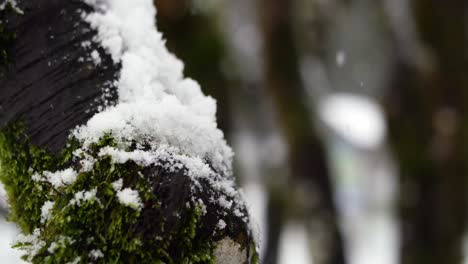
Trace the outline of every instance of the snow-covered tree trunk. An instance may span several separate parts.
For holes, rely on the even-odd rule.
[[[16,246],[25,250],[25,258],[32,263],[87,263],[91,262],[124,263],[256,263],[258,258],[246,207],[234,183],[231,168],[232,151],[226,144],[222,133],[216,126],[214,99],[202,94],[197,82],[183,77],[183,64],[166,50],[161,34],[155,28],[155,10],[151,0],[29,0],[15,1],[0,2],[0,49],[2,57],[0,75],[0,180],[5,184],[11,208],[10,219],[18,223],[24,234]]]

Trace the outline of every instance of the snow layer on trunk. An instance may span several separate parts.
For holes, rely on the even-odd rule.
[[[162,145],[170,145],[177,154],[209,160],[215,170],[226,175],[230,174],[233,153],[226,143],[223,134],[217,127],[215,115],[216,111],[216,103],[212,98],[203,94],[198,83],[183,76],[183,63],[167,50],[161,33],[156,30],[156,12],[152,0],[85,0],[95,8],[96,12],[84,15],[84,19],[98,32],[96,39],[111,56],[115,63],[121,63],[121,71],[117,86],[119,98],[118,105],[110,107],[92,117],[87,124],[76,129],[72,134],[83,143],[85,147],[101,138],[105,133],[109,133],[122,144],[129,144],[134,140],[143,145],[150,145],[154,149]]]
[[[236,190],[231,171],[233,152],[226,142],[222,131],[217,128],[216,117],[216,103],[214,99],[203,94],[198,83],[191,79],[183,77],[183,63],[167,50],[162,34],[156,30],[156,11],[152,0],[83,0],[95,8],[93,13],[83,13],[82,17],[98,32],[94,40],[101,45],[111,57],[113,62],[121,66],[117,82],[118,101],[115,106],[109,106],[95,115],[84,125],[73,130],[71,135],[84,145],[74,155],[78,157],[89,152],[89,147],[106,135],[112,136],[117,142],[118,147],[104,147],[99,156],[110,155],[117,164],[131,160],[142,166],[159,165],[170,171],[184,169],[187,176],[199,187],[200,178],[207,179],[212,188],[220,193],[219,204],[233,211],[235,215],[248,222],[247,217],[240,211],[244,204],[240,193]],[[81,172],[91,170],[95,160],[84,158]],[[223,202],[228,200],[236,203],[235,208]],[[130,147],[134,148],[136,143],[136,149],[129,151]],[[140,208],[140,203],[134,203]]]
[[[9,5],[14,9],[14,11],[20,14],[23,14],[24,12],[18,6],[15,0],[0,0],[0,11],[3,10]]]

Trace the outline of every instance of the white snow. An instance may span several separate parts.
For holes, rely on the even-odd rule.
[[[78,173],[71,168],[69,168],[61,171],[53,172],[45,171],[43,174],[47,181],[52,184],[54,188],[58,188],[70,185],[74,183],[77,177]]]
[[[80,206],[83,202],[90,201],[94,199],[96,199],[97,189],[95,188],[89,191],[80,191],[75,194],[74,198],[70,201],[70,205],[75,205]]]
[[[201,209],[203,215],[205,215],[207,212],[207,208],[205,204],[202,199],[198,199],[197,203],[197,207],[198,205]]]
[[[50,216],[51,211],[53,208],[55,204],[55,202],[51,201],[46,201],[42,207],[41,208],[41,223],[45,223],[48,219],[49,221],[51,214]]]
[[[31,235],[22,235],[20,234],[17,238],[16,243],[23,243],[28,246],[23,249],[27,252],[28,257],[27,261],[31,262],[32,260],[46,244],[46,242],[40,239],[40,234],[41,230],[38,228],[36,228]]]
[[[90,45],[92,44],[91,41],[83,41],[81,44],[82,47],[86,49],[92,46]]]
[[[65,263],[68,264],[76,264],[80,263],[81,259],[81,257],[79,257],[75,258],[72,262]]]
[[[52,242],[49,247],[48,250],[49,253],[53,254],[58,247],[59,249],[59,245],[55,242]]]
[[[18,7],[16,0],[5,0],[0,2],[3,2],[1,3],[0,4],[0,11],[5,9],[5,8],[7,4],[11,4],[11,6],[16,12],[20,14],[24,14],[24,11]]]
[[[89,255],[93,260],[97,260],[97,259],[105,257],[104,256],[104,255],[102,251],[98,249],[96,249],[90,251]]]
[[[382,109],[376,103],[367,97],[345,93],[337,93],[325,97],[319,105],[319,113],[322,120],[338,134],[357,146],[370,149],[380,145],[384,142],[386,130],[385,118]]]
[[[98,51],[97,50],[93,50],[91,53],[91,58],[92,58],[95,65],[97,66],[101,64],[101,58]]]
[[[230,210],[233,204],[233,201],[229,201],[225,198],[227,197],[223,195],[221,195],[219,199],[219,204],[223,207],[229,210]]]
[[[155,145],[168,144],[177,153],[191,157],[208,158],[215,169],[223,173],[230,173],[232,152],[225,142],[222,132],[217,128],[215,115],[216,109],[215,101],[210,97],[203,95],[199,86],[195,81],[183,77],[183,63],[167,51],[161,34],[155,28],[155,9],[151,0],[137,0],[133,1],[119,0],[111,0],[95,1],[89,0],[88,3],[93,5],[98,11],[84,16],[91,26],[98,31],[97,41],[105,48],[115,62],[120,62],[122,66],[118,85],[119,103],[114,107],[110,107],[95,116],[84,126],[77,128],[73,134],[87,145],[98,140],[105,132],[109,133],[122,143],[127,143],[132,140],[142,143],[150,143]]]
[[[227,225],[225,221],[221,219],[218,221],[217,227],[221,230],[223,230]]]
[[[0,181],[0,208],[7,208],[7,194],[3,184]]]
[[[98,33],[94,41],[101,45],[111,57],[114,62],[121,65],[120,76],[116,83],[118,101],[115,106],[108,106],[89,120],[86,124],[73,130],[71,135],[82,143],[82,147],[74,156],[81,158],[82,167],[80,171],[91,171],[94,160],[89,157],[89,146],[107,134],[111,135],[117,142],[117,147],[106,147],[100,150],[99,156],[110,155],[116,163],[124,163],[131,160],[143,166],[159,165],[170,171],[184,169],[189,177],[197,184],[199,178],[208,179],[212,187],[225,193],[226,198],[219,202],[229,208],[232,201],[241,204],[231,176],[231,171],[233,152],[224,139],[223,132],[216,127],[216,103],[212,98],[203,94],[198,83],[183,76],[183,63],[167,50],[161,34],[155,28],[155,18],[156,12],[152,0],[86,0],[96,11],[82,16]],[[120,201],[141,207],[141,200],[129,190],[118,191]],[[130,151],[124,151],[136,141],[137,149]],[[90,55],[97,58],[99,54]],[[127,200],[129,194],[132,199]],[[240,216],[244,215],[238,210]]]
[[[112,183],[112,186],[115,191],[120,191],[122,189],[123,185],[123,179],[120,179]]]
[[[131,188],[126,188],[122,190],[117,192],[117,196],[121,204],[131,207],[137,210],[141,210],[143,206],[138,191],[130,189]]]
[[[19,233],[18,228],[12,223],[6,221],[3,216],[0,216],[0,258],[2,263],[14,264],[21,263],[26,263],[20,258],[23,253],[19,250],[11,248],[11,245]]]
[[[116,1],[104,1],[108,6],[104,13],[94,13],[89,15],[86,20],[94,27],[98,29],[100,41],[112,56],[115,61],[122,61],[122,70],[119,82],[119,97],[122,104],[117,107],[106,112],[104,117],[95,116],[88,124],[84,138],[88,138],[90,134],[99,137],[103,132],[112,130],[116,135],[125,138],[136,136],[157,136],[156,140],[180,147],[182,151],[193,152],[204,156],[208,154],[215,158],[219,155],[229,158],[230,149],[225,146],[221,131],[216,129],[215,116],[215,104],[212,98],[203,95],[198,84],[189,79],[184,79],[182,75],[183,64],[166,50],[160,33],[155,30],[155,11],[151,1],[141,0],[131,2],[119,0]],[[122,45],[109,45],[109,41],[117,38]],[[103,119],[110,121],[102,124]],[[124,50],[120,46],[124,46],[128,49]]]
[[[80,172],[84,172],[91,171],[94,165],[95,161],[93,157],[89,154],[85,152],[81,149],[78,149],[73,152],[74,159],[75,159],[79,158],[79,162],[81,167],[80,170]]]
[[[65,236],[61,235],[53,242],[52,242],[48,248],[48,252],[52,254],[58,249],[61,248],[63,248],[70,244],[73,244],[75,241],[71,239],[72,238]]]
[[[228,196],[222,195],[217,202],[226,209],[230,209],[232,207],[233,201],[228,201],[227,196],[231,197],[236,202],[236,206],[240,206],[244,203],[238,197],[239,193],[234,187],[234,182],[229,179],[223,179],[215,178],[215,174],[208,164],[198,157],[191,157],[181,154],[175,154],[174,147],[169,146],[164,144],[159,146],[154,150],[142,151],[144,150],[125,151],[112,147],[103,147],[98,155],[103,156],[108,155],[112,157],[114,162],[119,163],[124,163],[131,160],[142,166],[158,165],[162,166],[169,171],[174,171],[178,169],[187,168],[187,175],[197,184],[199,178],[204,178],[208,179],[210,184],[213,189],[220,191]],[[238,216],[243,217],[244,215],[238,210]]]

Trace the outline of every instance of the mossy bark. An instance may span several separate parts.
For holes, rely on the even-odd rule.
[[[34,180],[34,175],[46,171],[62,170],[70,166],[79,171],[80,159],[71,155],[80,145],[72,139],[61,155],[53,155],[30,144],[21,127],[13,126],[2,129],[0,136],[0,180],[6,185],[12,210],[10,219],[19,224],[25,234],[32,234],[35,230],[40,229],[40,235],[36,237],[37,241],[18,243],[17,247],[28,250],[26,259],[33,263],[66,263],[79,259],[79,263],[86,263],[95,261],[89,253],[96,249],[100,250],[106,263],[118,263],[122,261],[126,263],[217,263],[215,253],[218,242],[227,237],[239,245],[240,251],[245,253],[246,264],[254,261],[256,253],[253,240],[245,219],[221,208],[216,202],[222,194],[211,187],[208,178],[193,191],[195,183],[187,176],[184,168],[169,171],[162,165],[143,167],[131,161],[120,164],[114,162],[111,156],[99,156],[100,150],[105,147],[116,147],[115,141],[110,137],[105,137],[91,147],[88,155],[96,159],[92,170],[80,173],[72,185],[61,188],[55,188],[46,181]],[[141,211],[119,203],[112,183],[123,178],[122,186],[130,186],[138,191],[144,205]],[[81,201],[78,205],[72,202],[78,192],[95,190],[95,198]],[[41,208],[47,201],[53,201],[54,205],[52,209],[50,219],[44,221]],[[225,228],[219,229],[217,225],[222,218],[227,224]],[[247,215],[244,207],[242,214]],[[33,253],[31,248],[37,248]]]
[[[6,186],[11,207],[10,219],[18,224],[32,242],[19,243],[18,247],[26,249],[28,261],[35,263],[87,263],[92,262],[121,263],[216,263],[219,243],[226,237],[235,242],[246,263],[257,263],[256,249],[248,223],[246,208],[241,205],[238,213],[220,207],[216,201],[223,193],[212,186],[208,179],[199,181],[196,185],[183,166],[175,171],[161,165],[143,167],[132,161],[120,164],[114,161],[112,157],[99,155],[100,148],[115,147],[115,140],[107,135],[89,149],[86,157],[73,152],[81,147],[79,142],[70,137],[70,130],[84,123],[104,106],[114,104],[117,98],[115,84],[121,66],[113,63],[110,57],[92,38],[97,34],[81,19],[82,12],[92,12],[92,8],[80,0],[65,1],[57,0],[18,0],[18,4],[25,14],[21,16],[6,15],[2,21],[5,29],[17,32],[9,50],[9,64],[0,66],[0,169],[0,179]],[[123,178],[123,185],[138,191],[143,204],[141,210],[119,204],[112,182]],[[61,187],[52,186],[44,179],[46,172],[60,171],[68,168],[78,172],[76,181],[69,185]],[[91,157],[95,160],[91,169],[83,171],[82,160]],[[76,193],[92,192],[94,196],[77,203]],[[92,50],[98,51],[102,62],[96,65],[89,55]],[[47,201],[52,203],[50,218],[44,219],[44,205]],[[227,227],[221,229],[217,225],[222,218]],[[93,250],[100,250],[103,255],[97,254],[92,254]],[[216,177],[225,177],[217,173]]]

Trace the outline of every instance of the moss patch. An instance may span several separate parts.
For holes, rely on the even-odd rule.
[[[109,136],[105,136],[85,153],[76,153],[81,146],[76,140],[70,139],[67,146],[60,155],[54,155],[45,150],[31,144],[22,124],[6,126],[0,133],[0,179],[5,185],[11,207],[10,220],[17,222],[27,237],[15,246],[26,251],[25,259],[33,263],[88,263],[93,262],[116,263],[215,263],[213,256],[214,239],[224,237],[223,232],[207,228],[217,217],[207,216],[202,213],[202,206],[188,196],[181,200],[178,206],[167,206],[168,201],[157,181],[165,171],[160,168],[145,168],[131,161],[121,164],[115,163],[110,156],[100,156],[99,151],[106,146],[116,146],[115,140]],[[144,205],[142,211],[119,203],[115,187],[111,184],[121,179],[125,189],[127,187],[137,191]],[[56,188],[43,176],[48,172],[57,172],[71,167],[79,173],[73,183]],[[92,169],[85,171],[81,170],[85,159],[93,159]],[[94,193],[93,195],[76,203],[77,193]],[[43,205],[47,202],[53,202],[50,212],[44,218]],[[225,232],[234,232],[227,227]]]

